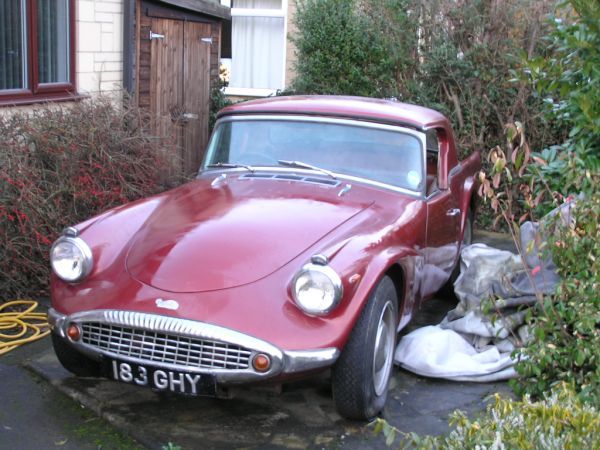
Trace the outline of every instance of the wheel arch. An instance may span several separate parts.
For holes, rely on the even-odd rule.
[[[406,317],[410,317],[416,305],[416,299],[413,293],[414,278],[415,272],[415,255],[403,253],[389,259],[384,263],[380,265],[376,275],[372,279],[371,288],[365,297],[361,309],[362,310],[369,297],[385,276],[389,277],[393,283],[397,294],[396,303],[398,318],[398,323],[406,322]]]
[[[400,315],[401,308],[405,302],[404,301],[406,297],[406,291],[405,293],[406,286],[404,269],[402,267],[399,263],[394,263],[387,269],[381,278],[384,276],[388,276],[392,281],[396,290],[397,296],[397,306],[399,314]]]
[[[460,207],[462,212],[461,217],[461,222],[460,237],[462,241],[469,210],[473,220],[478,204],[478,197],[477,192],[478,182],[475,176],[471,177],[468,177],[465,181],[462,192],[462,198],[460,203]]]

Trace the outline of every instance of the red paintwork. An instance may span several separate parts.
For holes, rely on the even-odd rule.
[[[291,96],[289,97],[274,97],[235,104],[223,109],[218,113],[218,117],[234,114],[244,114],[281,113],[360,118],[380,122],[407,123],[419,128],[429,128],[449,123],[445,116],[434,110],[415,105],[386,100],[360,97],[322,96]]]
[[[340,188],[299,182],[265,179],[240,179],[245,170],[229,171],[227,178],[215,187],[210,186],[218,171],[205,172],[197,180],[163,194],[118,208],[79,225],[81,236],[92,248],[95,266],[92,272],[81,284],[71,285],[52,276],[53,307],[64,314],[93,309],[120,309],[153,313],[202,321],[234,329],[267,341],[285,350],[333,347],[342,348],[370,292],[382,276],[395,264],[402,272],[402,323],[406,322],[419,302],[441,287],[456,262],[467,207],[475,186],[474,176],[479,166],[478,154],[468,158],[448,181],[449,188],[429,200],[354,182],[351,191],[339,198]],[[333,114],[335,109],[346,105],[343,113],[371,120],[379,113],[386,121],[411,122],[416,128],[438,126],[447,139],[439,152],[443,167],[454,168],[456,159],[452,135],[447,119],[432,110],[388,102],[333,98],[282,99],[250,102],[227,109],[220,114],[272,113]],[[296,272],[316,253],[328,255],[331,265],[341,276],[344,286],[344,296],[339,307],[326,317],[309,317],[296,307],[289,292],[289,285]],[[156,298],[175,299],[181,305],[177,311],[156,308]],[[447,209],[460,207],[463,214],[453,222],[446,216]]]
[[[191,183],[170,196],[168,202],[140,227],[127,258],[127,269],[132,276],[143,283],[172,292],[201,292],[229,288],[247,284],[265,277],[284,265],[339,225],[367,208],[373,202],[354,198],[344,203],[336,200],[338,189],[315,189],[314,185],[300,184],[294,190],[275,189],[283,186],[278,181],[262,182],[258,180],[230,180],[218,189],[210,189],[210,183],[214,175],[209,179]],[[319,220],[305,220],[308,212]],[[231,259],[231,251],[236,252],[237,258]]]

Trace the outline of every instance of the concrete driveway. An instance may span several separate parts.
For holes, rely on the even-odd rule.
[[[327,372],[311,380],[284,385],[281,391],[254,388],[240,390],[233,399],[185,398],[155,392],[142,388],[101,379],[78,379],[61,368],[47,340],[45,349],[26,362],[26,366],[72,399],[99,415],[147,448],[160,449],[170,442],[184,449],[221,449],[244,448],[291,449],[299,448],[356,449],[387,448],[382,437],[373,435],[371,428],[362,423],[344,420],[335,411]],[[383,416],[393,425],[403,431],[421,434],[441,434],[448,431],[447,417],[455,409],[460,409],[472,415],[485,408],[485,398],[496,392],[509,392],[506,383],[461,383],[423,378],[395,367],[389,397]],[[439,322],[446,312],[454,306],[451,300],[437,298],[428,302],[410,325],[410,329]],[[511,244],[494,235],[479,235],[479,241],[491,242],[500,247],[508,248]]]

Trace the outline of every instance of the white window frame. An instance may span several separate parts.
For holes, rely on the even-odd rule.
[[[282,73],[282,80],[283,86],[277,89],[246,88],[242,87],[231,87],[227,86],[224,90],[225,95],[233,96],[264,97],[275,95],[278,89],[284,89],[286,85],[286,66],[287,44],[287,32],[288,4],[288,0],[281,0],[282,4],[282,9],[267,9],[239,8],[231,7],[231,17],[258,17],[283,18],[283,40],[284,38],[282,65],[281,69]],[[221,3],[229,6],[231,0],[222,0]]]

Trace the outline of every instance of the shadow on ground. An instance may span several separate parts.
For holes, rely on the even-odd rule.
[[[70,397],[124,431],[145,447],[159,449],[169,442],[184,448],[222,449],[239,448],[293,449],[297,448],[356,449],[387,448],[382,437],[373,435],[371,428],[362,423],[344,420],[335,412],[327,373],[313,379],[285,385],[281,392],[259,388],[241,390],[234,399],[187,398],[154,392],[146,389],[100,379],[79,379],[70,375],[61,367],[50,348],[28,362],[28,367]],[[509,392],[506,383],[464,383],[424,378],[396,368],[392,379],[390,393],[383,416],[393,425],[403,431],[437,435],[448,431],[447,417],[455,409],[460,409],[472,416],[485,408],[485,398],[496,392]],[[410,325],[411,329],[419,326],[438,323],[447,311],[455,305],[451,300],[437,298],[428,302]],[[489,242],[494,235],[480,236],[480,240]],[[496,246],[506,248],[510,245],[501,240]]]

